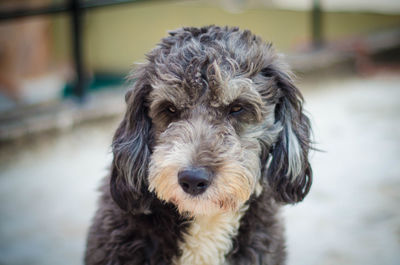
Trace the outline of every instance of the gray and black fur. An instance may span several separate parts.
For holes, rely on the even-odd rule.
[[[257,139],[260,168],[257,172],[262,189],[260,194],[253,193],[245,203],[249,207],[241,219],[237,235],[232,238],[233,246],[226,256],[227,264],[247,265],[264,264],[276,265],[285,263],[285,248],[282,225],[277,215],[281,204],[301,202],[309,191],[312,180],[312,173],[308,158],[310,146],[310,122],[303,113],[302,104],[303,100],[290,75],[270,45],[248,31],[242,31],[237,28],[210,26],[201,28],[183,28],[172,32],[147,55],[147,63],[139,67],[133,75],[134,85],[126,94],[127,111],[115,134],[112,147],[114,157],[110,176],[106,178],[101,190],[102,194],[99,206],[89,232],[85,260],[86,265],[103,264],[115,265],[130,264],[146,264],[151,265],[170,264],[182,254],[179,246],[194,217],[179,211],[173,201],[161,200],[156,191],[149,188],[149,166],[155,148],[162,142],[160,138],[172,127],[181,123],[184,116],[183,110],[177,115],[165,111],[170,103],[162,101],[155,110],[152,94],[156,86],[162,84],[166,87],[179,87],[192,98],[202,98],[207,92],[212,99],[213,87],[219,85],[218,70],[227,76],[239,76],[256,84],[263,106],[255,107],[243,105],[247,116],[229,117],[232,130],[240,138],[246,127],[251,125],[264,130]],[[212,126],[226,126],[218,121],[222,116],[210,117]],[[213,173],[218,166],[209,161],[206,166]],[[224,113],[224,109],[230,106],[217,106],[214,113]],[[272,118],[272,123],[263,122]],[[201,161],[209,160],[200,156]],[[208,150],[202,150],[206,155]]]

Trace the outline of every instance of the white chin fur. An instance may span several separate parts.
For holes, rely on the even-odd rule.
[[[205,199],[201,199],[194,198],[190,199],[185,199],[181,200],[175,204],[181,214],[187,214],[193,216],[199,216],[214,215],[220,213],[228,211],[224,209],[223,209],[218,205]]]

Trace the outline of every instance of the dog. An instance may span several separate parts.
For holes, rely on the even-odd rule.
[[[310,132],[310,122],[303,110],[303,97],[293,82],[292,76],[282,59],[270,45],[249,31],[233,27],[206,26],[201,28],[187,27],[172,31],[148,54],[146,63],[141,65],[129,77],[135,82],[125,96],[127,108],[123,119],[115,133],[112,146],[113,158],[110,175],[106,177],[101,189],[101,199],[88,235],[85,261],[86,265],[103,264],[114,265],[131,264],[217,265],[228,264],[246,265],[263,264],[276,265],[285,263],[286,254],[282,223],[279,216],[281,206],[302,201],[309,191],[312,181],[312,171],[308,158],[311,147]]]

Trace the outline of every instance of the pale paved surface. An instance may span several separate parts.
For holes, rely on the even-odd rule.
[[[312,115],[318,148],[323,149],[325,153],[314,153],[312,161],[315,174],[315,181],[310,195],[301,204],[286,208],[284,212],[287,222],[289,265],[379,264],[396,265],[400,263],[400,76],[391,75],[366,79],[354,78],[302,85],[310,88],[305,91],[307,108]],[[69,264],[81,264],[86,231],[95,207],[95,202],[98,195],[95,191],[101,177],[105,175],[110,158],[109,149],[112,133],[117,124],[113,122],[83,126],[57,136],[47,136],[24,145],[0,149],[0,264]]]
[[[312,115],[318,148],[323,149],[326,153],[315,153],[312,160],[315,178],[310,196],[302,203],[286,210],[289,241],[290,264],[321,265],[353,264],[372,265],[400,265],[400,76],[381,76],[373,79],[352,79],[319,84],[319,90],[306,92],[307,108]]]

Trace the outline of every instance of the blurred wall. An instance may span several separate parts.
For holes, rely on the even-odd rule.
[[[51,51],[52,47],[51,24],[51,19],[48,17],[34,17],[24,19],[5,21],[0,22],[0,91],[12,98],[18,100],[24,92],[24,87],[23,80],[40,77],[47,74],[51,67]],[[48,4],[49,0],[21,0],[17,1],[3,0],[0,4],[0,11],[9,11],[15,8],[35,8],[39,6]]]
[[[239,26],[250,30],[275,44],[278,50],[287,51],[297,46],[306,44],[310,37],[310,12],[298,11],[276,10],[262,6],[253,6],[237,11],[228,11],[220,5],[205,1],[143,1],[143,2],[96,9],[88,11],[85,16],[85,58],[88,68],[95,71],[102,71],[126,73],[133,62],[143,61],[145,53],[152,49],[157,42],[166,35],[168,30],[184,26],[201,26],[210,24]],[[400,15],[387,15],[368,13],[325,13],[323,27],[327,40],[334,40],[348,35],[363,34],[386,27],[392,27],[400,24]],[[55,16],[53,20],[54,40],[54,54],[58,61],[70,61],[69,19],[66,15]]]

